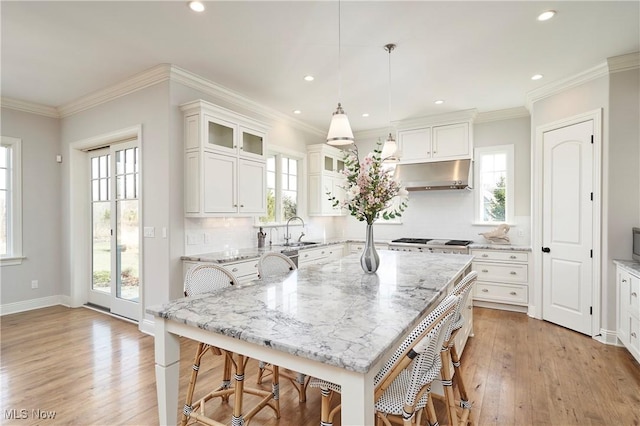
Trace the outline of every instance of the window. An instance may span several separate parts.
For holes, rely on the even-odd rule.
[[[513,145],[503,145],[492,147],[479,148],[475,150],[476,181],[475,202],[475,217],[476,223],[481,224],[513,223],[514,188]]]
[[[299,207],[300,203],[300,197],[301,167],[302,157],[278,152],[274,152],[267,156],[267,165],[266,169],[267,181],[267,215],[258,219],[261,224],[276,223],[284,222],[293,216],[300,215]]]
[[[3,265],[20,264],[22,256],[22,226],[21,203],[21,139],[2,136],[0,148],[0,258]]]

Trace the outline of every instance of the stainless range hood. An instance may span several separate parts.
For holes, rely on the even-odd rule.
[[[428,190],[472,189],[473,173],[472,160],[466,160],[456,160],[436,162],[408,164],[397,164],[395,171],[395,176],[409,191]]]

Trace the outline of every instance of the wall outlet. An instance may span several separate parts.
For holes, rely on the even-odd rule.
[[[520,229],[517,232],[517,236],[522,238],[523,236],[524,238],[524,230]]]
[[[38,282],[38,280],[32,280],[31,283],[31,288],[33,289],[37,289],[39,285]]]
[[[145,238],[155,238],[155,227],[144,227],[143,229],[143,233]]]

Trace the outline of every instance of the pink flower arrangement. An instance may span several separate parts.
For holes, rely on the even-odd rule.
[[[386,220],[393,219],[400,216],[407,206],[408,192],[399,182],[394,179],[392,170],[383,166],[379,141],[376,148],[361,161],[359,160],[357,148],[348,151],[345,156],[345,168],[342,173],[346,176],[346,183],[342,187],[345,191],[345,196],[342,201],[335,196],[328,192],[333,205],[348,209],[351,215],[360,221],[366,221],[369,225],[381,217]],[[399,202],[393,205],[392,200],[397,197]]]

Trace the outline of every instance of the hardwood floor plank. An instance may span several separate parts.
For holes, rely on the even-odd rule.
[[[87,309],[71,309],[58,306],[1,317],[0,378],[1,424],[12,425],[153,425],[158,423],[155,382],[153,338],[138,331],[136,325]],[[473,416],[478,425],[603,425],[640,425],[640,366],[624,348],[604,345],[589,337],[518,313],[479,308],[474,308],[474,337],[469,340],[462,357],[462,371],[473,406]],[[297,393],[288,381],[282,380],[280,385],[282,417],[278,420],[268,408],[257,414],[252,424],[258,426],[318,426],[321,394],[315,389],[308,389],[308,402],[299,404]],[[196,343],[182,338],[179,392],[181,408]],[[220,381],[221,357],[208,357],[202,364],[199,383],[213,386]],[[208,414],[221,421],[230,422],[231,406],[213,399],[207,406]],[[246,383],[255,386],[256,360],[250,360]],[[55,411],[55,418],[47,420],[34,418],[32,410]],[[437,414],[442,425],[448,424],[444,404],[436,400]],[[18,415],[23,408],[28,411],[28,419],[9,418],[15,409]],[[202,395],[205,389],[197,388],[196,395]],[[340,426],[339,415],[334,424]]]

